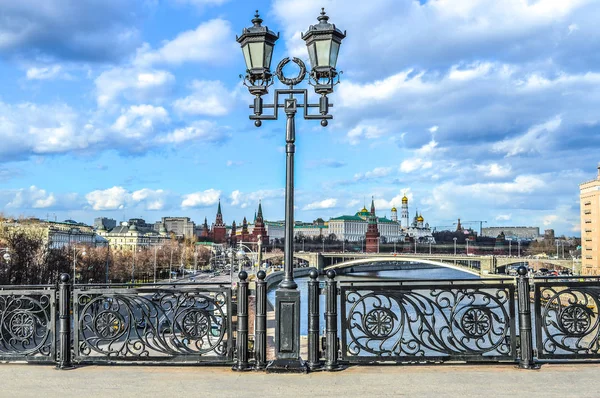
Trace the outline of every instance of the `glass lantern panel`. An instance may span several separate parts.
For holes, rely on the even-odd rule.
[[[331,51],[331,67],[336,68],[336,66],[339,50],[339,43],[338,43],[334,41],[332,42]]]
[[[328,40],[322,40],[316,41],[316,50],[317,56],[318,66],[330,66],[330,58],[331,40],[327,39]]]
[[[319,65],[317,65],[316,53],[315,44],[314,42],[308,46],[308,50],[311,66],[313,68],[314,68]]]
[[[266,43],[265,44],[265,51],[264,64],[265,68],[270,69],[272,54],[273,49],[273,45]]]
[[[252,68],[251,60],[249,51],[249,47],[248,44],[247,44],[242,47],[242,49],[246,65],[246,67],[248,70]]]
[[[264,60],[264,42],[256,42],[254,43],[249,43],[249,48],[252,61],[252,68],[262,68]]]

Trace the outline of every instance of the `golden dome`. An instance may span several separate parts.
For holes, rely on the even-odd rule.
[[[392,207],[391,211],[393,212],[397,212],[397,211],[396,207]]]
[[[363,213],[366,212],[370,212],[365,208],[367,207],[363,207],[363,209],[359,212]]]
[[[402,199],[402,202],[403,204],[408,203],[408,199],[405,194]]]
[[[425,219],[421,216],[423,215],[419,215],[417,219],[418,222],[423,222],[424,220]]]

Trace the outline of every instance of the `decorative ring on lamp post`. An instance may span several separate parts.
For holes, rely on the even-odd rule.
[[[297,57],[293,57],[292,61],[300,68],[298,75],[294,78],[286,78],[283,73],[283,68],[290,62],[290,58],[287,57],[280,61],[276,69],[276,75],[279,80],[284,84],[288,86],[293,86],[298,84],[302,82],[306,75],[306,67],[303,61]]]

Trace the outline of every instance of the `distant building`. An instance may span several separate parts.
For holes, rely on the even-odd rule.
[[[158,231],[154,230],[153,226],[146,224],[144,220],[140,219],[132,219],[138,221],[133,223],[124,222],[110,230],[100,228],[95,232],[100,236],[108,241],[109,247],[114,250],[134,250],[140,248],[147,248],[151,246],[158,245],[167,242],[170,238],[164,224]]]
[[[161,221],[154,224],[154,230],[158,232],[162,224],[166,228],[167,232],[171,232],[175,234],[175,236],[180,237],[190,238],[194,236],[195,232],[195,225],[193,221],[191,221],[189,217],[162,217]]]
[[[101,225],[105,229],[109,230],[116,227],[117,223],[116,220],[104,217],[99,217],[94,219],[94,228],[97,229],[101,227]]]
[[[596,179],[580,184],[580,207],[581,237],[582,275],[600,275],[600,255],[599,251],[600,239],[600,165],[598,165],[598,173]]]
[[[482,228],[481,236],[485,237],[496,238],[502,232],[507,239],[518,240],[535,240],[540,236],[539,227],[506,226],[508,227],[486,227]]]
[[[43,236],[48,248],[54,249],[66,247],[74,245],[97,246],[103,246],[102,240],[98,240],[93,227],[82,223],[78,223],[72,220],[68,220],[60,222],[40,220],[36,219],[13,220],[9,222],[1,223],[8,228],[20,228],[31,231],[36,230],[40,232]]]

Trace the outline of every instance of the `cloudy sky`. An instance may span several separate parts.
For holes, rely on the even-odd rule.
[[[324,5],[334,24],[347,32],[337,63],[344,76],[332,98],[334,119],[326,129],[314,121],[297,121],[296,219],[308,221],[353,213],[374,195],[379,215],[385,215],[407,193],[412,214],[417,208],[432,226],[449,226],[459,217],[464,220],[486,220],[488,225],[521,225],[555,229],[559,234],[579,235],[578,183],[595,178],[600,152],[600,1],[585,0],[253,0],[0,0],[0,211],[5,214],[70,219],[91,223],[94,217],[105,216],[121,220],[140,216],[151,222],[163,216],[188,216],[197,221],[212,220],[220,197],[226,222],[252,216],[261,198],[266,219],[283,219],[285,121],[266,122],[258,129],[248,118],[251,97],[237,76],[245,70],[242,54],[235,38],[249,23],[257,7],[269,28],[280,33],[273,63],[286,56],[308,57],[301,37]]]

